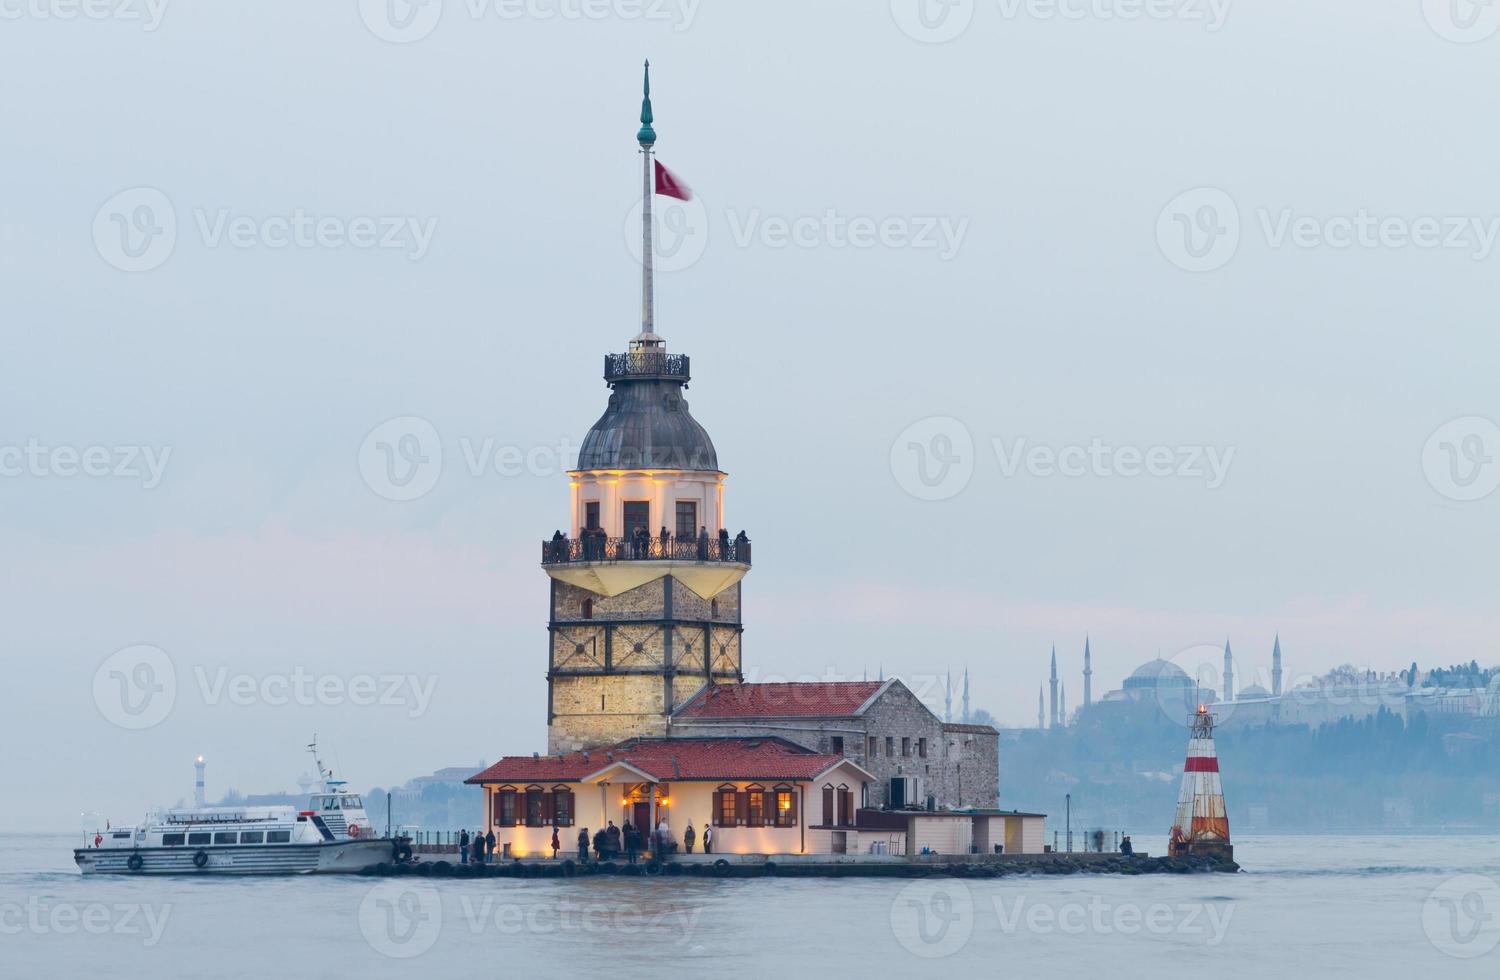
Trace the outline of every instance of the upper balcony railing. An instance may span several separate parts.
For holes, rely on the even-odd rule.
[[[585,532],[577,539],[561,535],[542,542],[542,564],[547,565],[586,562],[603,562],[661,560],[700,562],[727,562],[751,564],[751,541],[742,533],[732,539],[725,531],[716,536],[678,537],[670,535],[620,537],[606,537],[603,532]]]
[[[659,352],[632,352],[620,354],[605,354],[604,377],[610,384],[620,380],[661,378],[670,379],[690,380],[690,360],[688,355]]]

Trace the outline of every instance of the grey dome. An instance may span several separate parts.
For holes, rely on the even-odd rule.
[[[1193,680],[1182,668],[1171,662],[1160,658],[1139,666],[1123,683],[1124,689],[1149,688],[1189,688],[1195,686]]]
[[[687,402],[682,396],[684,380],[659,377],[615,380],[607,409],[584,438],[579,454],[578,469],[665,469],[715,471],[719,468],[715,449],[707,432],[690,414]]]

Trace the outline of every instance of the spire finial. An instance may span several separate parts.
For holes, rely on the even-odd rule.
[[[640,145],[650,147],[656,140],[656,135],[652,126],[654,119],[650,96],[649,60],[646,60],[644,70],[643,99],[640,121],[642,125],[637,138]]]

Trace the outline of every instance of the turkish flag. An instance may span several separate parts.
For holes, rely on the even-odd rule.
[[[657,194],[671,197],[688,202],[693,198],[692,190],[676,175],[669,170],[659,161],[655,161],[655,190]]]

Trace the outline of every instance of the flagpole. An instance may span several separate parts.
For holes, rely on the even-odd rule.
[[[644,95],[640,120],[642,124],[637,136],[643,159],[643,197],[642,220],[643,242],[642,317],[641,332],[648,335],[654,333],[654,260],[652,207],[654,194],[653,179],[653,151],[656,135],[652,126],[653,116],[650,98],[649,59],[645,64],[644,77]]]

